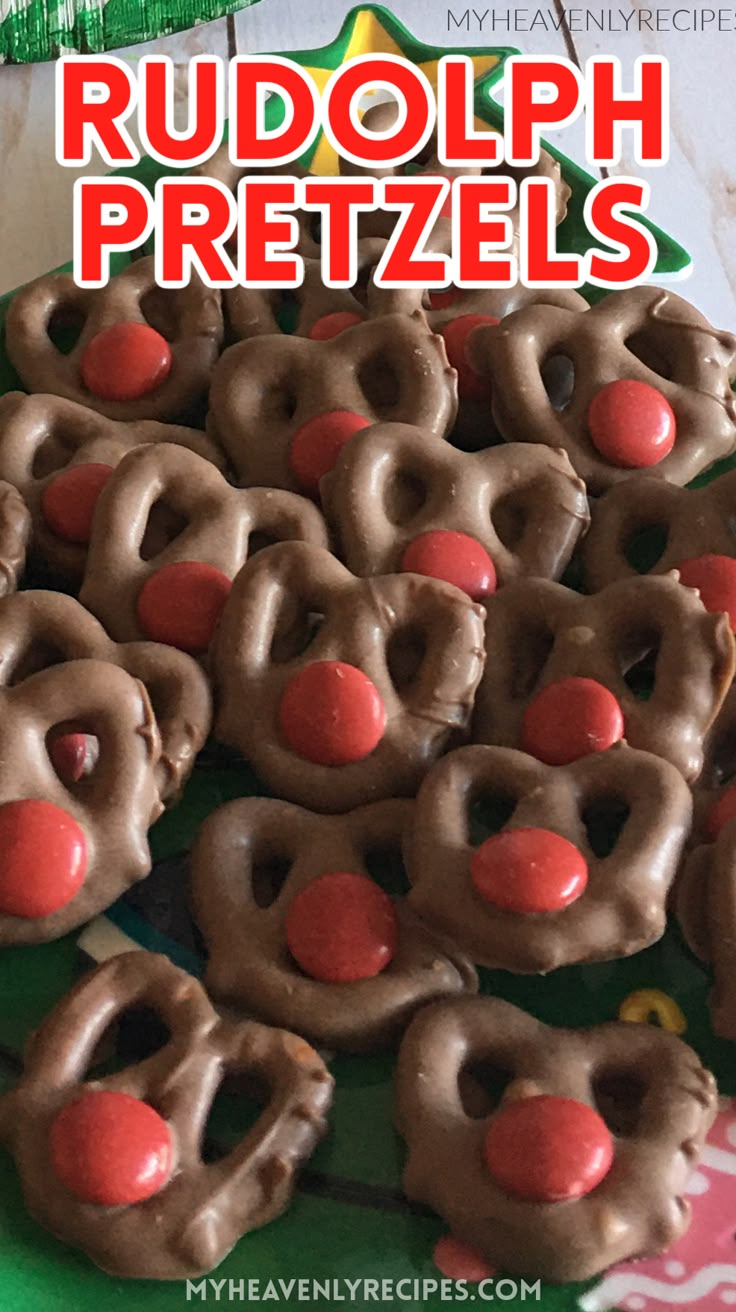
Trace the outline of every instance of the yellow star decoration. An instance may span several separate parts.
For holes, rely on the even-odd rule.
[[[345,62],[356,55],[369,53],[388,54],[402,56],[406,54],[384,24],[378,10],[362,9],[356,13],[351,35],[347,43],[341,62]],[[339,171],[338,157],[325,135],[321,134],[314,152],[310,166],[312,172],[321,175],[336,175]],[[470,53],[474,68],[476,82],[487,74],[499,64],[500,55],[489,51],[485,53]],[[303,66],[314,81],[321,95],[334,68],[310,64],[305,62]],[[432,87],[436,90],[438,73],[438,57],[416,62],[416,66],[427,76]],[[488,124],[476,117],[476,126],[481,130],[488,129]],[[322,51],[309,53],[327,55],[331,48],[327,47]]]

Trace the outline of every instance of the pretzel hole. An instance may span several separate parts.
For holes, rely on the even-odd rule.
[[[370,408],[382,414],[392,411],[400,404],[402,393],[401,382],[385,349],[381,348],[360,363],[357,372],[357,382]]]
[[[295,613],[282,612],[274,629],[270,651],[270,660],[277,664],[289,662],[303,655],[312,645],[325,621],[325,615],[319,612],[311,611],[306,608],[301,608]]]
[[[397,629],[391,634],[386,647],[386,660],[388,672],[395,689],[400,695],[408,692],[416,686],[423,663],[427,653],[427,642],[425,632],[415,624],[408,624]]]
[[[391,897],[402,898],[408,894],[410,887],[401,851],[399,846],[389,844],[369,849],[364,855],[364,863],[366,871],[378,886]]]
[[[53,310],[46,327],[47,334],[52,344],[59,353],[65,355],[71,354],[80,339],[86,320],[86,316],[80,308],[72,306],[60,306]]]
[[[264,531],[255,530],[248,536],[247,550],[247,554],[249,558],[263,550],[278,543],[281,539]]]
[[[58,723],[49,729],[45,737],[46,750],[52,765],[59,778],[66,788],[72,790],[84,784],[94,772],[98,761],[100,744],[98,738],[88,725],[77,720]],[[73,738],[79,739],[79,758],[75,753],[73,747],[71,754],[62,750],[60,740],[69,740]]]
[[[628,536],[624,545],[624,555],[628,564],[640,574],[646,574],[659,562],[666,550],[669,538],[669,528],[664,524],[646,524],[637,528]]]
[[[555,352],[545,358],[540,371],[543,384],[552,408],[558,412],[564,411],[569,405],[573,397],[575,388],[575,367],[571,358],[559,352]]]
[[[358,269],[355,282],[350,290],[353,296],[361,306],[366,307],[368,299],[368,293],[378,261],[375,261],[367,263]]]
[[[656,667],[661,641],[660,634],[653,631],[645,631],[638,634],[632,634],[620,655],[621,671],[626,685],[638,701],[647,701],[653,695],[656,682]]]
[[[47,643],[40,639],[33,639],[17,653],[15,661],[3,669],[3,686],[15,687],[34,674],[63,663],[69,659],[69,654],[53,644]]]
[[[253,898],[257,906],[262,909],[266,909],[270,907],[276,902],[289,875],[292,864],[289,859],[275,855],[270,855],[254,861],[251,870],[251,886]]]
[[[604,859],[612,853],[617,844],[630,815],[630,807],[623,799],[613,796],[593,799],[584,809],[581,817],[586,830],[588,844],[596,858]]]
[[[650,328],[632,333],[625,341],[626,349],[648,368],[661,377],[668,380],[672,380],[673,372],[665,342],[660,340],[659,335]]]
[[[172,1040],[172,1031],[155,1008],[145,1005],[129,1007],[117,1015],[100,1037],[88,1066],[87,1075],[99,1079],[118,1073],[151,1057],[162,1050]]]
[[[188,519],[173,509],[163,498],[159,498],[151,506],[139,550],[140,559],[147,562],[161,554],[185,529],[189,523]]]
[[[298,322],[300,306],[299,301],[293,289],[283,289],[278,292],[275,307],[275,316],[278,327],[282,333],[291,334],[295,332]]]
[[[529,496],[527,492],[516,491],[509,493],[502,497],[491,507],[491,522],[494,530],[501,543],[509,550],[514,550],[523,539],[529,519]]]
[[[489,1057],[471,1057],[461,1068],[458,1074],[458,1091],[462,1107],[466,1116],[472,1119],[485,1119],[500,1105],[505,1091],[514,1078],[514,1073]]]
[[[261,393],[259,421],[262,425],[290,423],[296,413],[298,401],[289,375],[285,374],[268,386],[264,386]]]
[[[181,292],[185,289],[167,289],[154,286],[143,294],[139,303],[140,311],[149,326],[159,333],[169,342],[175,341],[179,334],[183,308]]]
[[[715,787],[730,782],[736,775],[736,725],[725,725],[708,749],[707,786]],[[703,781],[706,782],[705,775]]]
[[[511,676],[511,698],[516,699],[526,699],[533,693],[538,684],[553,648],[555,639],[553,631],[540,622],[522,621],[511,636],[508,649],[514,653],[514,666]]]
[[[399,468],[386,481],[383,494],[383,510],[388,521],[398,527],[404,526],[412,521],[425,504],[428,496],[428,489],[423,479],[410,471]]]
[[[317,245],[321,245],[322,237],[322,217],[321,212],[317,211],[306,214],[306,225],[309,237]]]
[[[517,805],[517,797],[500,791],[484,792],[472,800],[467,812],[467,842],[475,848],[488,838],[502,831],[513,815]]]
[[[599,1074],[593,1079],[592,1088],[594,1102],[599,1113],[612,1133],[618,1137],[626,1138],[635,1136],[639,1130],[643,1105],[647,1092],[647,1084],[637,1072],[613,1069]]]
[[[202,1139],[201,1154],[203,1162],[209,1165],[221,1161],[233,1151],[257,1123],[271,1098],[271,1092],[266,1082],[251,1073],[232,1072],[225,1075],[219,1086],[211,1103]]]
[[[72,452],[70,448],[65,445],[62,438],[55,434],[44,439],[35,450],[31,467],[32,477],[37,480],[44,479],[66,467],[69,462]]]

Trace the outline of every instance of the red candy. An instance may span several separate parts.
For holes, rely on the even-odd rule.
[[[123,1206],[139,1203],[160,1191],[171,1174],[173,1155],[171,1135],[166,1122],[150,1105],[126,1093],[109,1090],[93,1090],[65,1106],[55,1117],[50,1130],[50,1145],[53,1170],[66,1189],[84,1202],[107,1206]]]
[[[467,352],[468,338],[475,329],[481,326],[496,325],[499,321],[496,317],[480,314],[466,314],[453,319],[443,327],[442,332],[450,365],[457,370],[458,378],[458,392],[461,398],[482,401],[488,401],[491,395],[490,380],[477,372],[469,362]]]
[[[58,536],[69,542],[86,545],[90,542],[93,517],[99,495],[113,472],[109,465],[98,463],[74,465],[60,473],[44,489],[41,502],[42,515],[48,527]]]
[[[434,530],[422,534],[409,543],[402,557],[401,566],[402,571],[429,576],[452,584],[466,593],[474,600],[480,600],[496,590],[496,574],[493,562],[483,546],[472,537],[463,533],[447,530]]]
[[[363,322],[362,316],[354,312],[346,311],[340,311],[323,316],[314,323],[310,329],[308,335],[310,339],[320,341],[329,340],[337,336],[346,330]]]
[[[339,661],[322,661],[309,664],[292,678],[285,690],[280,704],[279,719],[281,731],[293,750],[301,756],[315,763],[330,766],[341,766],[362,760],[370,754],[382,739],[386,721],[385,708],[379,692],[369,678],[355,666]]]
[[[590,753],[604,751],[623,738],[624,732],[624,718],[618,701],[608,689],[590,678],[571,677],[550,684],[539,693],[525,710],[522,731],[522,749],[548,765],[566,765]]]
[[[289,457],[291,470],[304,490],[316,496],[319,490],[320,479],[333,469],[344,445],[355,433],[369,426],[369,420],[351,411],[335,410],[315,417],[301,426],[293,438]]]
[[[552,831],[534,828],[520,828],[503,831],[490,837],[475,851],[471,863],[471,876],[475,889],[483,898],[502,910],[524,914],[549,913],[562,910],[581,896],[587,884],[588,875],[587,864],[581,852],[569,841]]]
[[[468,1283],[477,1283],[495,1276],[495,1269],[487,1263],[483,1256],[450,1234],[441,1237],[435,1245],[433,1252],[433,1262],[442,1274],[449,1279],[456,1281],[462,1280]]]
[[[709,612],[718,613],[725,612],[728,616],[731,627],[736,632],[736,560],[726,556],[715,554],[706,554],[686,561],[679,565],[680,581],[684,586],[697,589],[704,606]]]
[[[56,771],[62,781],[76,783],[83,777],[88,759],[88,745],[87,736],[82,733],[70,733],[59,736],[52,741],[49,747],[49,755]]]
[[[137,602],[137,614],[141,626],[149,638],[195,655],[207,650],[231,587],[231,581],[222,571],[204,562],[186,561],[165,565],[149,577],[141,589]]]
[[[87,345],[81,358],[80,371],[84,385],[95,396],[104,400],[125,402],[140,399],[158,388],[169,375],[172,365],[171,347],[163,336],[147,324],[138,322],[125,322],[110,326],[97,334]]]
[[[0,914],[32,919],[45,917],[65,906],[77,893],[83,884],[87,866],[87,852],[85,835],[75,819],[59,807],[47,801],[35,799],[21,799],[0,805]]]
[[[600,389],[591,402],[588,411],[588,427],[593,443],[603,457],[616,466],[626,468],[647,468],[657,464],[672,450],[676,435],[676,417],[666,397],[654,387],[635,380],[625,379],[611,382]]]
[[[597,1112],[585,1104],[572,1099],[550,1095],[540,1095],[508,1102],[492,1117],[485,1143],[486,1163],[493,1177],[505,1192],[527,1201],[546,1203],[573,1200],[589,1194],[605,1177],[613,1163],[613,1141],[606,1124]]]
[[[286,939],[290,952],[304,972],[312,978],[325,982],[349,982],[373,977],[385,968],[396,954],[397,926],[394,906],[388,895],[369,878],[361,874],[336,872],[325,874],[312,881],[294,898],[286,917]]]
[[[729,788],[713,802],[708,811],[705,820],[705,830],[707,838],[711,841],[715,841],[722,829],[732,820],[736,817],[736,785]]]

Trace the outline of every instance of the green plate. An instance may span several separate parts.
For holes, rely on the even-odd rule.
[[[303,1173],[293,1205],[281,1219],[242,1240],[214,1276],[237,1283],[246,1279],[268,1280],[385,1278],[417,1280],[437,1278],[431,1249],[446,1227],[423,1209],[411,1207],[400,1191],[402,1147],[391,1126],[391,1058],[336,1058],[330,1064],[338,1082],[331,1131]],[[736,1049],[710,1034],[706,1006],[709,979],[672,928],[659,944],[627,961],[561,970],[546,978],[517,978],[502,972],[481,971],[483,992],[504,996],[551,1023],[588,1025],[616,1017],[622,1000],[636,988],[659,988],[677,1000],[687,1020],[687,1038],[717,1074],[723,1093],[736,1093]],[[7,1312],[96,1312],[102,1306],[127,1312],[178,1312],[186,1303],[185,1285],[118,1281],[97,1271],[85,1258],[61,1246],[25,1215],[14,1167],[4,1155],[0,1159],[0,1309]],[[161,819],[152,832],[155,873],[82,936],[88,951],[104,952],[104,936],[124,934],[147,946],[162,950],[195,972],[202,966],[183,902],[185,856],[199,821],[225,799],[259,790],[252,772],[214,748],[202,755],[180,804]],[[70,986],[83,960],[75,935],[45,947],[5,950],[0,956],[0,1089],[13,1082],[25,1036]],[[350,55],[367,50],[399,50],[421,64],[432,78],[441,49],[417,42],[385,9],[364,7],[350,13],[336,42],[322,50],[290,52],[323,85],[331,69]],[[484,121],[499,125],[503,113],[490,97],[510,49],[469,49],[477,64],[476,111]],[[560,245],[565,250],[582,250],[587,243],[582,223],[583,199],[595,180],[565,157],[558,155],[573,194]],[[690,257],[671,237],[656,229],[660,275],[685,270]],[[541,1306],[559,1311],[576,1309],[586,1286],[544,1287]],[[233,1107],[223,1104],[213,1109],[212,1133],[224,1141],[239,1131]],[[406,1285],[407,1296],[394,1304],[411,1312],[448,1306],[440,1297],[413,1295]],[[317,141],[311,161],[316,170],[335,170],[326,143]],[[0,393],[19,385],[0,347]],[[330,1297],[313,1303],[282,1296],[280,1307],[338,1307]],[[147,159],[134,171],[149,186],[163,170]],[[518,1312],[527,1304],[511,1298],[504,1305]],[[380,1306],[359,1300],[345,1307]],[[0,300],[0,327],[8,300]]]

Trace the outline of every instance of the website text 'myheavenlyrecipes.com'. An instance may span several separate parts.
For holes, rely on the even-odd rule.
[[[494,7],[479,5],[474,8],[460,4],[447,8],[447,31],[481,33],[500,37],[533,32],[558,32],[566,25],[570,33],[611,34],[635,32],[675,33],[736,32],[736,9],[727,7],[691,6],[656,6],[602,7],[560,6],[536,7],[524,6]]]

